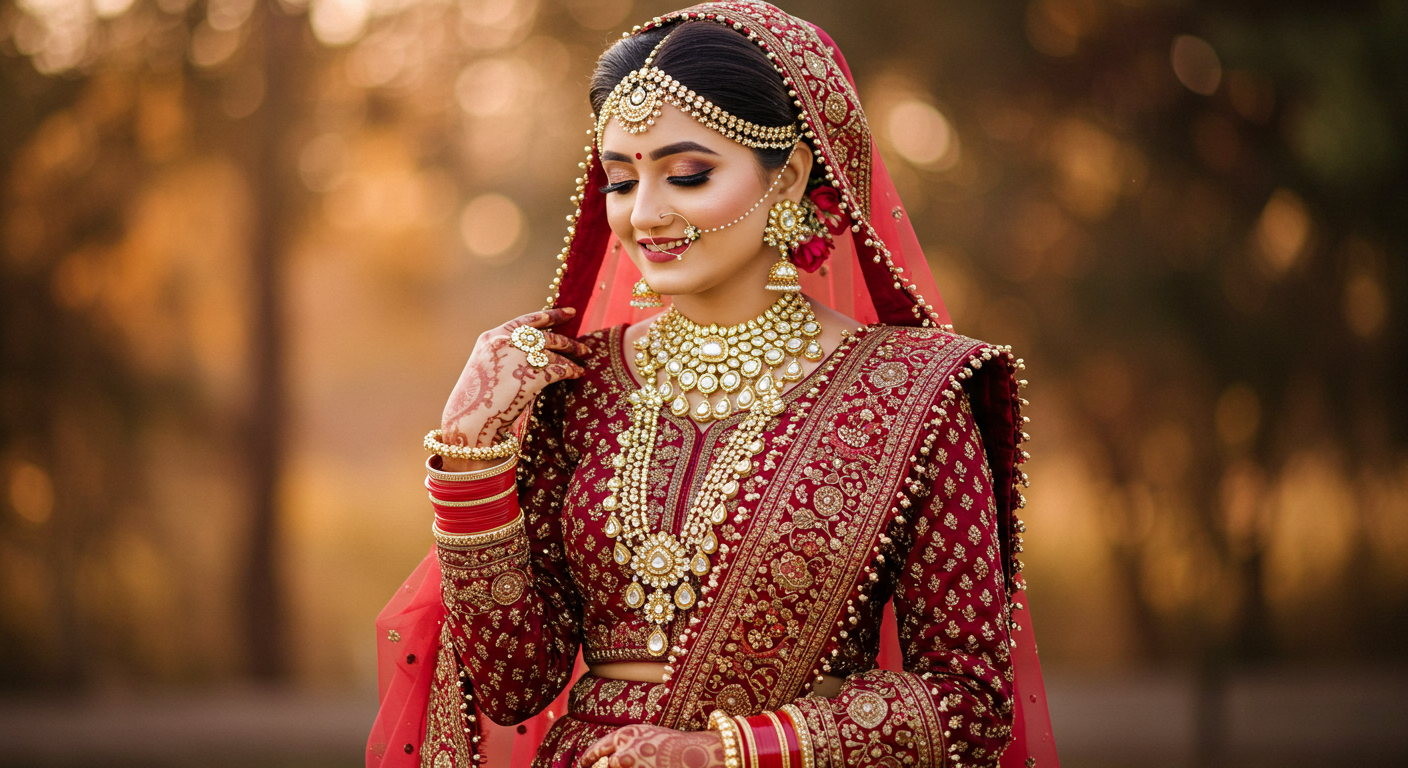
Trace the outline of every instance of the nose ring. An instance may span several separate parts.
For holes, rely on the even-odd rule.
[[[703,235],[702,231],[692,225],[687,218],[681,214],[674,212],[666,212],[660,214],[660,218],[672,217],[676,216],[685,221],[686,225],[683,239],[686,244],[685,250],[680,252],[676,257],[676,260],[682,260],[683,255],[691,247],[693,242],[699,239]],[[649,230],[653,233],[654,227]]]

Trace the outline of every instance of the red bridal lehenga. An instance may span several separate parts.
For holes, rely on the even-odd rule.
[[[668,651],[651,652],[651,625],[622,599],[630,571],[615,559],[605,509],[619,436],[631,426],[630,395],[640,387],[622,342],[631,285],[639,276],[609,233],[603,194],[604,172],[593,147],[577,192],[578,207],[552,304],[584,309],[563,333],[579,337],[591,349],[584,377],[550,386],[536,401],[516,473],[523,525],[510,536],[475,547],[436,547],[378,617],[381,708],[368,744],[368,768],[470,768],[474,766],[573,766],[592,741],[625,724],[650,723],[682,730],[703,730],[713,709],[741,717],[784,711],[797,766],[1058,766],[1021,578],[1022,423],[1012,351],[953,334],[910,223],[874,146],[844,58],[824,31],[762,2],[704,4],[654,19],[640,30],[683,22],[726,24],[764,47],[798,96],[806,134],[829,168],[852,225],[821,272],[801,276],[806,296],[868,323],[783,396],[784,408],[763,428],[763,446],[714,530],[719,544],[709,576],[696,582],[698,601],[667,623]],[[660,415],[648,493],[653,529],[678,531],[687,509],[742,413],[714,422],[705,432],[665,408]],[[668,662],[666,683],[619,682],[581,673],[585,662]],[[840,693],[829,699],[809,693],[822,674],[845,678]]]

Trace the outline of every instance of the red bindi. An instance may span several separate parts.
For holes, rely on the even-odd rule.
[[[643,159],[642,158],[642,154],[637,152],[635,156],[637,160]]]

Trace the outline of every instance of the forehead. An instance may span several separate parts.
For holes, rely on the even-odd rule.
[[[621,153],[630,156],[639,153],[644,156],[658,148],[684,141],[691,141],[706,147],[723,158],[742,158],[751,157],[751,150],[708,127],[703,125],[674,106],[667,103],[662,105],[661,114],[647,130],[639,133],[631,133],[624,129],[618,119],[613,117],[603,129],[601,150]]]

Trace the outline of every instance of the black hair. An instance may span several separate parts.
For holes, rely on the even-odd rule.
[[[759,46],[733,30],[712,22],[685,22],[662,28],[655,28],[620,40],[605,51],[599,59],[591,81],[590,96],[593,111],[599,114],[606,97],[627,74],[642,67],[650,53],[668,32],[672,35],[655,57],[654,65],[730,114],[759,125],[773,127],[798,124],[797,112],[783,80]],[[752,149],[760,165],[766,171],[777,170],[787,163],[790,149]]]

